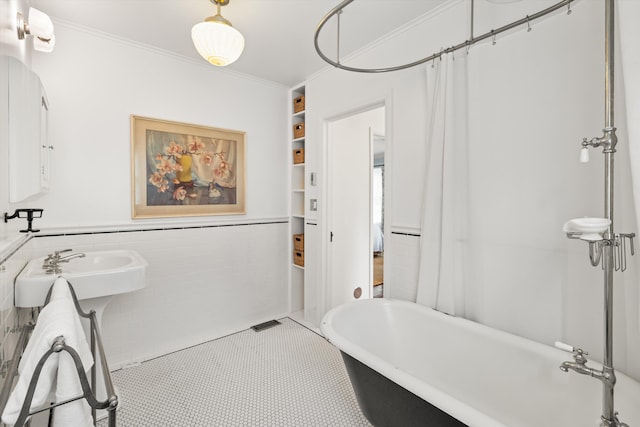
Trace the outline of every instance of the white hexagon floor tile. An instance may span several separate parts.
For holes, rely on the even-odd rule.
[[[250,329],[148,361],[137,366],[113,372],[113,380],[118,390],[121,406],[117,411],[117,427],[149,427],[170,426],[193,427],[268,427],[273,426],[290,427],[335,426],[354,427],[371,425],[361,413],[338,350],[316,333],[288,318],[280,319],[282,324],[259,332]],[[97,422],[97,427],[107,427],[107,419]]]

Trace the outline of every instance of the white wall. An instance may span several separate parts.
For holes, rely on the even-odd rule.
[[[98,250],[125,247],[139,250],[150,263],[148,288],[134,293],[117,296],[105,312],[103,329],[110,362],[114,366],[151,357],[211,339],[287,313],[288,307],[287,166],[288,155],[286,131],[287,87],[215,68],[203,61],[191,61],[87,29],[72,27],[55,20],[56,48],[52,54],[33,54],[33,69],[41,78],[51,104],[50,139],[53,146],[50,191],[34,201],[9,205],[4,180],[0,185],[0,212],[12,211],[18,207],[44,207],[44,217],[35,222],[41,233],[58,235],[33,239],[9,260],[17,266],[2,273],[2,289],[5,303],[13,302],[13,277],[25,261],[57,249]],[[131,114],[180,122],[244,131],[247,139],[247,215],[143,220],[131,220],[130,143],[130,118]],[[25,224],[15,220],[8,224],[0,223],[0,235],[10,241]],[[119,231],[123,232],[90,234],[95,231]],[[166,230],[158,231],[136,231],[150,228]]]
[[[469,243],[475,254],[468,287],[468,309],[471,319],[548,344],[559,339],[589,350],[594,359],[602,359],[602,272],[589,264],[587,244],[567,240],[562,231],[563,222],[573,217],[603,215],[602,160],[599,150],[592,150],[592,163],[583,166],[577,162],[582,137],[601,136],[604,125],[604,4],[593,0],[574,3],[572,14],[560,13],[533,24],[533,31],[527,33],[525,28],[497,38],[495,47],[490,42],[472,47],[469,53],[470,178],[472,231]],[[308,113],[307,134],[308,146],[315,147],[321,160],[326,148],[325,122],[334,116],[381,99],[387,100],[389,153],[386,175],[393,183],[389,196],[392,204],[387,217],[393,232],[385,254],[390,273],[385,280],[385,292],[394,297],[414,299],[416,282],[406,283],[417,277],[419,245],[413,241],[420,232],[420,204],[425,160],[425,125],[426,104],[424,67],[383,75],[363,75],[334,69],[317,75],[307,82]],[[363,53],[352,65],[392,65],[424,56],[468,38],[468,2],[452,2],[440,9],[432,21],[423,22]],[[625,273],[616,273],[615,367],[640,379],[640,343],[636,259]],[[618,121],[620,139],[616,164],[616,231],[636,232],[631,199],[628,158],[624,140],[624,123]],[[531,13],[556,2],[542,1],[497,5],[476,1],[476,35]],[[320,161],[310,166],[325,174],[327,165]],[[316,188],[320,208],[326,189]],[[319,213],[319,226],[324,226],[324,212]]]
[[[94,33],[78,30],[56,22],[56,50],[50,55],[34,55],[33,66],[46,88],[51,105],[51,140],[55,148],[52,154],[52,190],[35,204],[46,209],[39,225],[46,227],[139,223],[130,219],[130,114],[247,132],[247,215],[241,218],[286,217],[286,136],[285,131],[286,87],[217,70],[205,62],[193,62]]]

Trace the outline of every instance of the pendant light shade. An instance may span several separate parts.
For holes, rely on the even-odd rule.
[[[239,31],[232,27],[231,23],[220,15],[220,6],[228,4],[228,0],[209,0],[217,5],[218,9],[218,13],[214,16],[206,18],[205,22],[198,23],[192,29],[191,34],[194,45],[199,54],[206,60],[212,64],[218,66],[225,66],[231,64],[239,58],[244,48],[245,41],[243,36]]]

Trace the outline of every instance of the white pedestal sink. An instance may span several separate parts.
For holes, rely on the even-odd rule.
[[[140,289],[146,286],[146,272],[148,265],[147,261],[137,252],[133,250],[112,250],[105,251],[86,252],[85,257],[72,259],[65,263],[61,263],[62,272],[58,274],[48,274],[42,269],[45,257],[36,258],[28,262],[24,269],[17,277],[15,281],[15,297],[14,302],[16,307],[35,307],[42,306],[49,289],[59,275],[71,282],[79,301],[110,296]]]
[[[146,272],[149,264],[139,253],[133,250],[111,250],[103,251],[85,252],[85,256],[81,258],[74,258],[65,263],[60,264],[62,271],[56,274],[49,274],[44,271],[43,264],[46,257],[37,258],[30,261],[16,278],[14,292],[14,303],[16,307],[38,307],[43,305],[49,290],[58,276],[64,277],[73,287],[82,308],[86,313],[95,309],[98,326],[102,332],[102,317],[104,310],[114,295],[137,290],[146,287]],[[97,369],[97,396],[99,400],[106,400],[106,395],[101,369]],[[88,331],[88,321],[85,321],[85,331]],[[99,359],[94,362],[99,365]]]

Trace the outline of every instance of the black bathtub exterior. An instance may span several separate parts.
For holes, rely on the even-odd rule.
[[[346,368],[360,407],[366,418],[376,427],[467,427],[466,425],[375,371],[356,359],[341,351]]]

